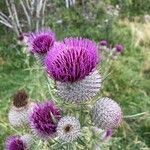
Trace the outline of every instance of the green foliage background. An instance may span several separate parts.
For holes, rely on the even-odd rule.
[[[59,41],[60,40],[67,36],[80,36],[92,39],[98,42],[102,39],[108,39],[111,44],[122,43],[126,49],[123,54],[112,66],[113,72],[104,85],[103,96],[108,96],[117,101],[121,105],[125,115],[130,115],[143,112],[149,112],[150,108],[150,69],[145,71],[145,63],[147,63],[145,55],[148,51],[144,50],[150,45],[146,45],[135,47],[130,28],[119,24],[115,21],[106,32],[106,27],[104,21],[106,18],[100,9],[92,9],[91,5],[89,8],[96,16],[96,18],[92,20],[87,20],[81,15],[82,9],[81,7],[68,9],[64,8],[62,1],[61,5],[58,0],[55,5],[60,6],[59,9],[52,10],[47,19],[46,25],[52,28],[56,33]],[[8,125],[7,115],[9,108],[12,94],[17,90],[23,88],[27,90],[33,100],[51,98],[46,85],[45,79],[38,66],[35,62],[34,58],[27,56],[26,52],[20,46],[16,45],[16,38],[11,31],[0,25],[0,149],[3,149],[3,144],[6,137],[11,134],[15,133],[14,129]],[[112,150],[149,150],[150,146],[150,119],[149,115],[150,114],[124,120],[122,127],[114,134],[114,142],[110,148]],[[136,1],[132,0],[122,1],[112,0],[107,3],[117,4],[118,2],[122,4],[122,15],[131,17],[131,15],[135,16],[149,13],[150,4],[148,4],[148,0],[142,1],[140,0]],[[55,22],[59,19],[63,20],[62,24],[58,24]],[[0,5],[3,10],[3,5]],[[52,14],[54,10],[56,13]],[[98,4],[97,7],[101,7]]]

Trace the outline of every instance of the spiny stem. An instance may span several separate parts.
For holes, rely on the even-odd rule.
[[[55,96],[54,98],[51,88],[49,84],[51,84],[47,78],[48,83],[47,81],[47,83],[48,89],[52,99],[55,100]]]
[[[48,150],[49,149],[48,142],[49,141],[45,141],[44,144],[44,148],[43,146],[44,150]]]
[[[67,145],[67,150],[71,150],[71,146],[69,142]]]
[[[80,109],[80,121],[82,127],[84,124],[84,104],[81,104]]]
[[[102,82],[103,82],[107,79],[105,78],[109,78],[107,77],[112,74],[113,70],[112,70],[106,75],[105,75]]]
[[[80,138],[77,139],[82,143],[85,148],[88,148],[85,142]]]

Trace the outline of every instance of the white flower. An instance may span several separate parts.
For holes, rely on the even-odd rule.
[[[58,121],[57,132],[58,136],[60,140],[67,142],[71,142],[77,139],[80,135],[80,124],[79,120],[73,117],[68,116],[64,116],[66,117],[61,118],[59,122]]]

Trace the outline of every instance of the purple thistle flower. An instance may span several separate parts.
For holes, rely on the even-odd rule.
[[[37,104],[33,109],[30,116],[29,121],[30,119],[30,126],[34,134],[37,135],[37,136],[45,139],[50,138],[55,136],[56,134],[57,123],[61,117],[61,113],[60,111],[55,105],[52,101],[48,101],[46,102]]]
[[[122,53],[124,49],[123,45],[119,44],[118,43],[115,47],[116,52],[121,53]]]
[[[53,32],[49,29],[41,29],[43,30],[33,33],[35,32],[30,33],[28,39],[28,43],[29,51],[32,53],[40,54],[44,54],[48,52],[50,48],[52,48],[54,44],[55,40],[55,33]]]
[[[52,49],[48,54],[45,60],[45,64],[47,72],[52,78],[58,81],[63,82],[74,82],[83,79],[88,75],[89,75],[91,71],[95,68],[98,62],[98,57],[97,48],[96,44],[92,41],[87,39],[79,38],[67,38],[59,44],[55,45]]]
[[[26,150],[27,148],[27,144],[22,140],[21,139],[19,136],[11,136],[7,138],[5,143],[6,145],[6,150]]]
[[[109,43],[105,40],[102,40],[99,42],[100,46],[107,46],[108,44]]]

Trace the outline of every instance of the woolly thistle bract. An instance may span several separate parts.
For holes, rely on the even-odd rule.
[[[66,116],[62,118],[61,118],[59,122],[58,121],[57,132],[58,136],[60,140],[67,142],[71,142],[75,140],[79,137],[81,133],[80,128],[80,124],[79,120],[74,117]]]
[[[21,127],[22,126],[25,124],[28,124],[28,118],[29,112],[32,107],[33,103],[29,102],[28,94],[25,91],[21,90],[19,91],[17,91],[13,96],[13,100],[12,104],[8,113],[8,117],[9,123],[13,126]]]
[[[97,70],[96,70],[92,72],[82,80],[75,82],[72,83],[68,82],[62,82],[56,81],[57,94],[65,101],[67,102],[80,103],[88,101],[92,99],[99,91],[101,87],[102,81],[101,77]]]
[[[120,106],[113,100],[109,98],[105,97],[97,101],[95,105],[93,106],[92,111],[92,119],[95,125],[100,128],[103,129],[110,129],[117,128],[120,124],[122,120],[122,112]]]

